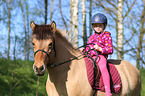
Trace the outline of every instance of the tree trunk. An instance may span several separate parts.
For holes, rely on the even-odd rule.
[[[71,0],[71,5],[72,3],[71,7],[71,11],[73,16],[71,16],[72,18],[72,22],[73,26],[72,24],[73,36],[73,43],[74,47],[76,47],[77,49],[78,45],[78,37],[79,33],[78,26],[78,8],[79,0]]]
[[[67,24],[63,16],[63,13],[61,9],[61,0],[59,0],[59,7],[62,20],[66,30],[65,33],[66,37],[68,33]]]
[[[27,21],[27,37],[28,35],[27,42],[27,51],[28,49],[27,54],[27,59],[29,62],[29,58],[30,48],[30,34],[29,30],[30,32],[29,27],[29,13],[28,9],[29,11],[28,6],[27,0],[26,2],[25,0],[26,4],[26,9]]]
[[[25,50],[24,54],[25,52],[25,60],[27,60],[27,50],[28,52],[27,47],[27,38],[28,34],[27,36],[26,25],[26,24],[25,20],[26,22],[25,18],[25,14],[23,8],[23,4],[22,6],[21,0],[19,2],[21,8],[23,19],[24,28],[25,36],[25,46],[24,44],[25,48],[24,50]]]
[[[8,0],[8,48],[7,57],[8,61],[10,58],[9,54],[10,56],[10,38],[11,28],[10,23],[11,25],[11,0]]]
[[[87,38],[86,25],[86,13],[85,0],[81,0],[82,10],[82,30],[83,42],[85,46],[87,43]]]
[[[49,0],[44,0],[45,4],[45,24],[47,24],[47,8],[48,4],[47,1]]]
[[[14,57],[14,61],[16,61],[16,48],[17,36],[15,36],[14,49],[13,53]]]
[[[124,37],[123,30],[123,0],[118,0],[118,15],[117,20],[118,18],[117,25],[118,28],[117,29],[117,59],[123,59],[123,41]]]
[[[51,0],[51,4],[50,17],[50,22],[52,22],[53,10],[53,0]]]
[[[140,59],[142,58],[141,55],[142,46],[143,42],[143,38],[145,33],[144,31],[145,31],[144,27],[145,21],[145,1],[144,3],[144,8],[142,12],[141,21],[141,25],[139,39],[138,44],[137,55],[137,59],[136,66],[139,70],[140,68]]]
[[[70,0],[70,17],[69,30],[70,28],[68,35],[68,41],[71,42],[72,42],[72,18],[73,14],[72,16],[72,9],[71,11],[72,7],[72,1]]]
[[[37,82],[37,87],[36,92],[36,96],[38,96],[39,88],[39,77],[38,75]]]
[[[91,23],[92,13],[91,15],[92,11],[92,0],[90,0],[89,13],[89,30],[90,34],[89,34],[91,37],[92,33],[92,27]]]

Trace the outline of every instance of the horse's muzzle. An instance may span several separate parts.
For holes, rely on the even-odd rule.
[[[43,76],[45,72],[45,68],[46,69],[44,64],[40,67],[38,68],[34,65],[36,64],[33,64],[33,68],[36,75],[39,76]]]

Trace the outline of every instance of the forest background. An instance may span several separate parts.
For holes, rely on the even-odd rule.
[[[35,89],[31,88],[36,91],[36,95],[38,95],[38,85],[39,78],[35,76],[32,70],[33,58],[33,51],[31,43],[31,34],[32,32],[30,26],[30,22],[33,21],[37,24],[49,24],[53,21],[55,21],[59,29],[61,29],[68,39],[69,41],[73,43],[74,47],[78,47],[86,44],[88,38],[93,32],[90,22],[92,16],[97,13],[102,13],[106,15],[108,19],[108,24],[106,30],[110,32],[113,39],[113,43],[114,51],[113,55],[109,55],[109,59],[122,59],[126,60],[130,62],[138,68],[142,72],[144,72],[145,66],[145,0],[0,0],[0,56],[1,64],[0,68],[2,72],[0,74],[0,83],[3,85],[0,85],[0,90],[5,88],[10,92],[8,93],[4,92],[2,96],[7,96],[6,94],[12,95],[16,94],[20,86],[22,81],[26,83],[26,82],[30,81],[34,84],[34,88]],[[25,70],[32,75],[25,78],[33,78],[28,80],[26,79],[23,81],[24,77],[23,78],[19,75],[26,74]],[[42,85],[45,86],[43,79]],[[28,96],[27,91],[25,94]],[[27,68],[24,68],[26,64]],[[30,95],[34,96],[33,93]]]

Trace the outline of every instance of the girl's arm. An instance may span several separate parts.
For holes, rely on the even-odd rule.
[[[112,54],[113,53],[113,49],[112,40],[111,36],[109,32],[105,32],[104,37],[103,35],[105,42],[104,40],[105,44],[104,42],[104,47],[102,49],[102,54]]]

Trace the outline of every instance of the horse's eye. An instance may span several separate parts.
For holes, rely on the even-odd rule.
[[[32,45],[34,46],[35,45],[32,41]]]
[[[49,46],[49,48],[51,48],[53,44],[54,43],[50,43]]]

